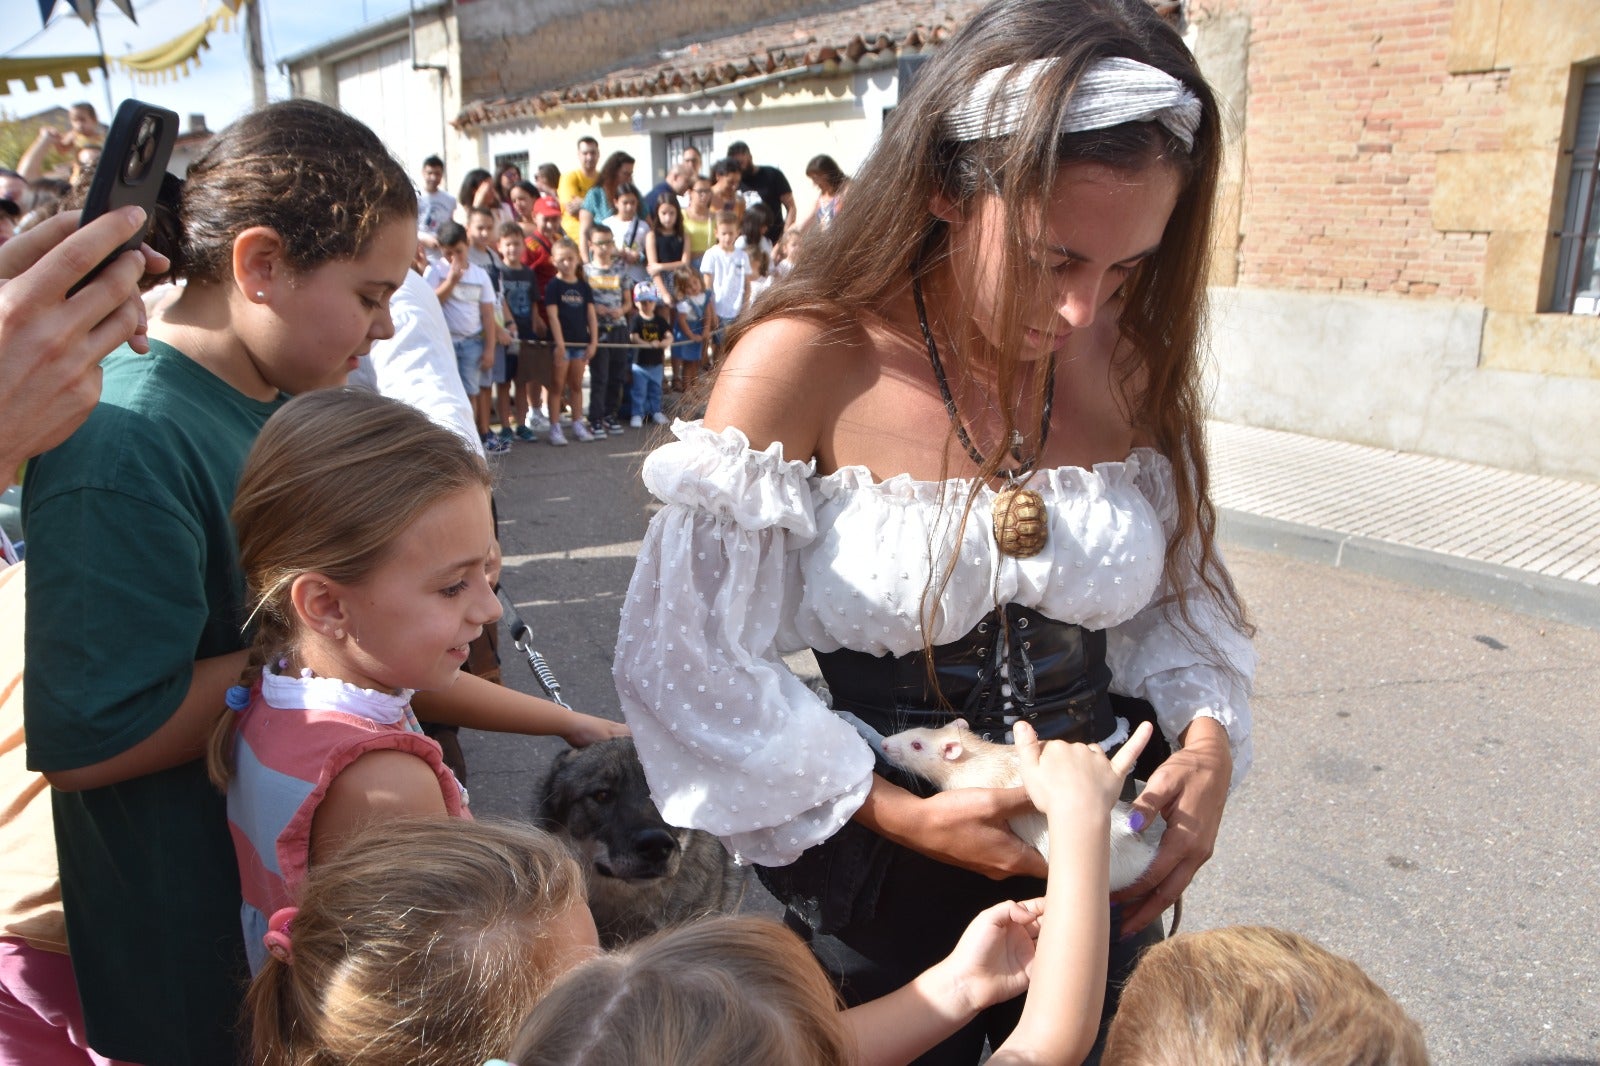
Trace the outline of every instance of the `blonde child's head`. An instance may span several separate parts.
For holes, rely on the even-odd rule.
[[[581,258],[581,254],[577,244],[569,238],[563,237],[554,243],[551,253],[551,258],[559,276],[568,281],[574,280],[578,275]]]
[[[1377,1066],[1424,1066],[1429,1061],[1420,1028],[1360,967],[1291,932],[1272,928],[1239,926],[1175,936],[1146,952],[1125,987],[1107,1037],[1102,1062],[1109,1066],[1344,1066],[1355,1062]]]
[[[801,243],[801,231],[796,228],[789,228],[782,233],[775,251],[778,261],[787,261],[792,265],[797,261]]]
[[[673,291],[679,296],[691,296],[699,294],[704,288],[703,280],[700,272],[689,265],[685,265],[674,270],[672,274],[673,282]]]
[[[581,873],[563,845],[541,831],[521,824],[415,818],[376,825],[353,838],[339,856],[312,869],[280,945],[250,987],[246,1003],[255,1066],[347,1066],[403,1063],[413,1066],[476,1064],[504,1052],[520,1022],[558,976],[597,949],[594,926],[587,910]]]
[[[303,641],[331,638],[306,619],[307,597],[341,586],[357,586],[385,564],[418,519],[447,503],[482,509],[484,528],[492,537],[488,516],[490,476],[482,459],[459,438],[405,403],[358,390],[334,389],[311,392],[291,400],[268,420],[247,458],[232,508],[254,629],[250,665],[240,683],[248,689],[264,664],[279,658],[296,660]],[[230,775],[234,711],[222,709],[208,761],[214,781],[224,787]],[[447,590],[467,577],[453,573],[439,577],[439,596],[482,598],[483,588]],[[340,632],[338,638],[360,640],[360,635]]]
[[[700,1063],[760,1063],[766,1066],[843,1066],[854,1061],[854,1049],[839,1016],[840,1002],[826,976],[799,938],[779,924],[762,918],[713,918],[664,932],[623,951],[591,959],[569,973],[536,1006],[513,1042],[509,1059],[519,1066],[605,1066],[620,1063],[649,1063],[653,1066],[693,1066]]]

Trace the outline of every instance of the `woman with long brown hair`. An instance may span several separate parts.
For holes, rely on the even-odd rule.
[[[652,521],[625,607],[615,668],[622,703],[667,820],[716,832],[760,872],[851,1000],[880,994],[948,949],[967,918],[996,899],[1038,896],[1045,863],[1005,826],[1028,802],[1018,790],[929,791],[887,769],[839,712],[848,711],[880,734],[964,717],[989,739],[1010,741],[1012,723],[1027,718],[1042,736],[1119,745],[1136,717],[1154,717],[1173,752],[1152,769],[1135,814],[1168,822],[1158,855],[1143,879],[1122,894],[1109,963],[1114,985],[1212,849],[1229,790],[1251,761],[1248,699],[1255,660],[1242,607],[1217,553],[1204,450],[1200,353],[1210,221],[1221,145],[1217,105],[1182,40],[1141,0],[996,0],[942,47],[894,114],[831,227],[807,234],[806,256],[734,330],[702,423],[686,424],[645,463],[645,481],[665,505]],[[1016,1004],[996,1007],[924,1061],[971,1063],[1015,1023]],[[813,648],[831,694],[831,708],[783,666],[782,654]]]
[[[588,191],[578,215],[583,236],[582,246],[586,257],[589,231],[595,224],[604,222],[616,212],[616,203],[620,189],[624,186],[632,184],[635,159],[627,153],[618,151],[608,156],[601,168],[596,185]]]

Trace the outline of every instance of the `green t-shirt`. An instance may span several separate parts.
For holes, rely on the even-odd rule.
[[[102,401],[71,439],[31,463],[24,494],[24,527],[28,542],[25,703],[29,767],[45,771],[84,767],[128,750],[164,724],[187,694],[194,661],[242,649],[245,593],[229,511],[247,453],[265,420],[284,401],[261,402],[245,396],[175,349],[153,340],[148,357],[122,347],[105,359]],[[54,794],[54,814],[68,937],[92,1046],[103,1055],[149,1064],[233,1062],[237,1045],[233,1032],[246,974],[239,918],[240,893],[224,801],[199,761],[96,790]]]

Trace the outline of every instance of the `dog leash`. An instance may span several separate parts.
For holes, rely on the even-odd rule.
[[[524,654],[531,670],[542,689],[550,700],[570,710],[570,706],[561,696],[561,686],[543,656],[531,645],[531,630],[520,616],[512,602],[502,589],[496,588],[496,594],[502,606],[504,618],[510,632],[514,646]]]

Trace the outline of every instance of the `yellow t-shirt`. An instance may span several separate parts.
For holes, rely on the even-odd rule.
[[[705,221],[697,222],[684,213],[682,220],[691,260],[698,258],[715,243],[714,235],[715,215],[709,216]]]
[[[583,244],[579,218],[576,212],[568,212],[568,205],[573,199],[582,200],[591,188],[598,183],[599,177],[598,172],[592,179],[586,176],[579,170],[572,170],[562,174],[558,184],[557,197],[563,209],[562,226],[568,237],[582,248]]]

